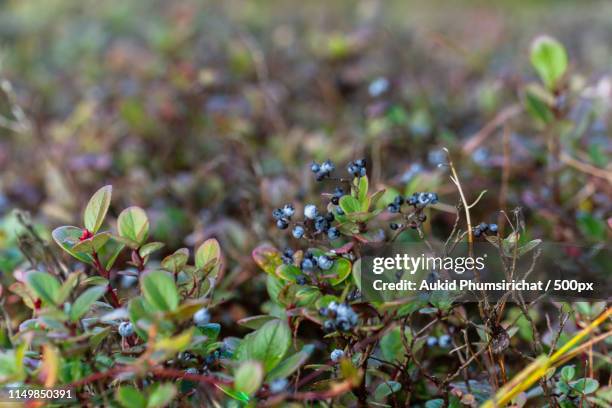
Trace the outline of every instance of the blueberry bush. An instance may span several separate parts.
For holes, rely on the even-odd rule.
[[[327,4],[253,4],[111,0],[102,4],[24,0],[0,5],[0,39],[11,46],[2,51],[0,80],[0,406],[9,389],[71,390],[71,399],[27,401],[26,406],[202,407],[609,407],[612,403],[611,371],[612,311],[609,301],[561,302],[544,298],[527,301],[510,292],[499,301],[459,302],[453,292],[438,292],[404,299],[372,300],[362,292],[362,262],[369,247],[388,244],[420,244],[450,252],[458,245],[482,245],[495,249],[510,274],[515,260],[535,256],[545,241],[588,244],[594,252],[572,254],[586,266],[612,238],[611,94],[608,5],[597,2],[582,5],[578,14],[569,4],[483,4],[407,5],[402,2],[340,1]]]

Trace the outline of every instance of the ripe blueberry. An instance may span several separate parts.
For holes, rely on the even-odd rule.
[[[305,231],[303,227],[299,225],[297,226],[295,226],[292,231],[292,234],[294,238],[299,239],[304,235]]]
[[[441,335],[438,339],[438,343],[440,347],[444,348],[448,348],[451,344],[451,337],[447,334],[443,334],[445,335]]]
[[[289,219],[294,215],[295,211],[294,207],[290,204],[286,204],[282,209],[282,212],[284,217]]]
[[[304,208],[304,216],[309,219],[315,219],[318,215],[318,211],[315,205],[311,204],[307,204]]]
[[[210,315],[209,311],[205,308],[202,308],[196,312],[193,316],[193,320],[196,326],[200,327],[205,325],[209,323],[210,321]]]
[[[498,232],[498,225],[496,224],[490,224],[489,227],[489,231],[494,234]]]
[[[333,362],[338,362],[344,355],[344,351],[340,349],[335,349],[331,352],[330,357]]]
[[[338,229],[336,227],[332,227],[327,231],[328,237],[330,240],[334,240],[340,237],[340,233]]]
[[[288,228],[289,225],[287,221],[283,219],[278,219],[280,220],[277,220],[276,224],[279,229],[283,230],[287,228]]]
[[[118,326],[118,331],[121,337],[127,337],[131,336],[134,332],[133,326],[132,323],[128,322],[123,322]]]
[[[319,267],[324,270],[329,270],[333,265],[333,260],[328,257],[324,255],[322,255],[317,258],[317,262]]]

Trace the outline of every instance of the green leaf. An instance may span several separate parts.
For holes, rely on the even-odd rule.
[[[574,378],[575,374],[575,368],[572,364],[571,366],[564,366],[561,371],[561,377],[564,381],[568,382],[572,380]]]
[[[590,378],[582,378],[574,381],[570,384],[572,387],[574,392],[579,395],[584,394],[590,394],[596,391],[599,387],[599,383],[597,380]]]
[[[394,381],[387,381],[378,385],[374,393],[374,397],[376,401],[380,401],[384,400],[387,396],[400,390],[401,390],[401,383]]]
[[[61,285],[60,289],[58,292],[56,300],[58,304],[64,303],[68,298],[73,290],[77,285],[82,272],[71,272]]]
[[[179,302],[179,297],[176,285],[173,279],[167,272],[160,270],[147,272],[142,275],[140,282],[141,290],[148,304],[149,304],[158,311],[166,312],[175,310],[178,306]]]
[[[103,232],[95,235],[91,238],[81,241],[72,247],[72,251],[76,253],[81,253],[90,255],[95,252],[99,252],[102,247],[107,243],[111,236],[111,234],[107,232]]]
[[[84,216],[84,225],[86,229],[95,234],[99,229],[103,222],[111,202],[112,191],[112,187],[110,184],[99,189],[90,199],[85,209]]]
[[[528,86],[525,88],[523,101],[527,110],[532,117],[538,121],[540,121],[544,124],[550,123],[554,119],[554,115],[547,102],[554,103],[554,98],[550,102],[548,96],[542,93],[540,88],[533,86]]]
[[[161,408],[167,406],[176,396],[177,392],[176,385],[168,383],[158,385],[149,396],[146,406],[148,408]]]
[[[237,391],[247,393],[245,394],[252,395],[260,388],[264,375],[262,364],[256,361],[245,361],[240,365],[235,374],[234,379],[234,387]]]
[[[135,330],[139,337],[146,341],[148,337],[147,333],[139,327],[138,322],[149,318],[149,311],[145,308],[144,299],[141,297],[135,297],[129,302],[128,307],[128,313],[133,324]]]
[[[130,247],[137,248],[142,245],[147,238],[149,233],[149,221],[144,210],[135,206],[127,208],[120,213],[117,222],[118,231],[120,236],[131,241]]]
[[[242,392],[238,391],[236,391],[227,386],[216,384],[215,385],[216,387],[232,398],[238,401],[240,401],[244,403],[248,403],[250,399],[248,395]]]
[[[72,321],[76,321],[86,313],[90,308],[92,304],[103,296],[107,291],[106,287],[102,286],[95,286],[90,288],[85,291],[75,300],[70,311],[70,318]]]
[[[48,273],[39,271],[31,271],[26,276],[26,281],[29,288],[44,302],[51,305],[56,305],[60,290],[60,283],[54,276]]]
[[[302,275],[301,271],[298,267],[294,265],[282,264],[276,270],[276,276],[286,281],[296,282],[297,278]]]
[[[266,378],[268,382],[276,379],[288,377],[306,362],[313,352],[315,348],[314,345],[305,345],[300,352],[296,353],[284,360],[272,370],[271,370]]]
[[[93,261],[90,255],[75,252],[72,248],[77,244],[82,233],[82,229],[72,226],[63,226],[57,228],[52,231],[52,236],[56,243],[65,251],[75,258],[82,262],[91,264]]]
[[[382,338],[380,343],[380,347],[385,360],[392,362],[403,362],[406,358],[405,354],[405,350],[403,344],[401,336],[400,328],[396,327],[385,334]],[[409,340],[409,332],[406,332]]]
[[[332,267],[329,271],[325,271],[325,274],[333,274],[337,276],[330,279],[330,282],[334,287],[342,282],[350,275],[352,266],[350,261],[344,258],[336,258]]]
[[[274,320],[264,324],[261,328],[247,335],[240,344],[236,352],[236,358],[238,361],[257,360],[263,363],[266,372],[270,372],[282,359],[290,346],[291,340],[291,333],[286,321]]]
[[[274,275],[276,270],[278,266],[282,264],[281,253],[275,248],[269,245],[265,244],[259,246],[252,251],[252,257],[256,264],[269,275]]]
[[[568,63],[568,58],[567,53],[564,47],[558,40],[546,35],[542,35],[534,39],[531,46],[531,62],[533,66],[546,86],[550,89],[554,89],[566,71]]]
[[[172,254],[165,257],[161,262],[161,266],[165,269],[174,273],[176,273],[182,270],[186,264],[189,258],[189,250],[186,248],[180,248]]]
[[[256,315],[258,316],[253,316],[241,319],[237,321],[238,325],[245,327],[255,330],[259,328],[264,324],[269,321],[277,319],[276,317],[268,315]]]
[[[195,257],[195,263],[197,267],[203,270],[210,270],[214,277],[218,272],[221,261],[221,253],[220,246],[217,240],[213,238],[207,240],[199,246],[196,252]]]
[[[151,243],[144,244],[139,250],[139,255],[143,258],[144,258],[159,250],[165,246],[165,244],[160,242],[149,242]]]
[[[430,400],[425,403],[425,408],[443,408],[444,406],[444,400],[442,399],[433,399],[435,400]]]
[[[212,341],[216,340],[218,336],[220,333],[221,328],[220,324],[216,323],[209,323],[204,325],[203,325],[196,328],[196,331],[201,335],[205,335],[208,339],[208,340]]]
[[[354,197],[350,195],[345,195],[340,198],[339,203],[340,206],[345,213],[348,214],[359,212],[361,211],[361,206],[359,201]]]
[[[369,203],[370,201],[368,197],[368,191],[369,187],[368,176],[358,178],[354,179],[353,184],[357,186],[357,190],[355,196],[359,202],[361,211],[367,211],[369,207]]]
[[[587,213],[584,213],[579,215],[577,220],[579,228],[584,235],[588,238],[594,240],[600,241],[604,241],[606,237],[606,224],[603,219],[599,218]]]
[[[122,386],[117,389],[115,396],[116,400],[125,408],[146,408],[146,399],[135,387],[131,386]]]

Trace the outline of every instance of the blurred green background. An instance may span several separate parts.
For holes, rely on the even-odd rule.
[[[509,122],[511,163],[509,186],[504,203],[499,200],[503,159],[501,128],[496,130],[468,154],[463,150],[468,140],[505,109],[522,103],[523,86],[538,79],[529,62],[529,46],[536,34],[553,34],[566,45],[570,58],[569,88],[576,92],[559,136],[570,154],[599,169],[610,165],[611,146],[609,128],[609,76],[611,63],[612,3],[602,1],[346,1],[122,1],[19,0],[0,3],[1,75],[13,86],[2,94],[0,109],[7,123],[19,123],[13,104],[22,107],[26,118],[17,129],[0,128],[0,211],[2,215],[0,246],[6,259],[17,259],[13,208],[26,208],[45,229],[64,223],[77,224],[86,199],[102,184],[115,185],[115,208],[138,204],[151,214],[155,239],[168,241],[175,247],[193,245],[208,236],[217,235],[246,276],[253,272],[249,252],[262,239],[285,245],[283,234],[271,233],[270,210],[286,202],[302,202],[328,190],[314,184],[306,165],[312,160],[334,159],[340,168],[355,157],[368,157],[371,182],[392,192],[437,190],[446,204],[455,205],[457,197],[441,163],[441,147],[449,147],[472,198],[485,188],[488,192],[475,211],[477,219],[496,219],[499,208],[525,207],[530,233],[559,240],[604,240],[610,235],[605,221],[611,216],[610,182],[568,168],[563,174],[563,200],[551,203],[549,188],[542,183],[547,151],[542,126],[523,113]],[[445,235],[454,218],[443,213],[432,216],[430,227]],[[589,90],[600,91],[596,101],[583,96]]]

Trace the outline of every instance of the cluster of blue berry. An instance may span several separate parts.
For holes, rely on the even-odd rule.
[[[319,310],[320,314],[328,318],[329,319],[324,321],[323,327],[326,332],[332,332],[337,330],[347,332],[353,329],[358,323],[358,316],[348,304],[339,304],[335,302],[331,302],[328,306]]]
[[[405,198],[401,196],[396,196],[393,202],[388,205],[388,211],[392,213],[401,213],[401,206],[405,203],[412,206],[416,209],[422,209],[429,205],[438,203],[439,199],[437,193],[427,192],[416,192],[409,197]]]
[[[438,346],[442,348],[449,348],[451,344],[451,336],[447,334],[445,334],[438,337],[432,336],[431,336],[427,338],[427,345],[431,347]]]
[[[317,181],[321,181],[331,176],[331,174],[335,169],[335,164],[331,160],[327,160],[320,164],[313,162],[310,167],[312,172],[314,173]]]
[[[414,207],[415,211],[414,213],[416,218],[408,225],[412,228],[417,228],[418,225],[426,221],[427,217],[423,212],[423,209],[429,205],[438,203],[439,199],[437,194],[432,192],[417,192],[405,198],[400,195],[396,196],[393,202],[387,205],[387,209],[390,213],[397,214],[401,213],[402,205],[407,204]],[[396,230],[402,227],[404,224],[393,223],[388,224],[392,230]]]
[[[312,272],[317,268],[323,271],[329,270],[333,267],[334,263],[333,259],[326,255],[315,256],[311,251],[307,251],[304,255],[298,266],[304,272]],[[282,263],[289,265],[294,265],[296,261],[295,256],[295,251],[287,247],[281,254]],[[307,283],[306,275],[301,275],[296,280],[297,284],[303,285]]]
[[[273,211],[272,215],[276,222],[277,227],[282,230],[286,229],[288,227],[292,217],[296,213],[294,208],[292,204],[287,204],[282,208],[278,208]]]
[[[324,215],[319,213],[317,207],[313,204],[307,204],[304,208],[304,215],[305,219],[303,224],[296,224],[292,230],[292,236],[296,239],[302,239],[309,228],[311,235],[325,234],[331,241],[339,238],[340,234],[339,230],[331,224],[335,221],[335,216],[330,212]],[[290,203],[281,208],[275,209],[272,214],[274,219],[276,220],[276,224],[279,229],[286,229],[289,225],[291,218],[295,213],[294,208]]]
[[[494,224],[488,224],[484,222],[483,222],[478,225],[479,226],[474,227],[473,232],[473,233],[475,237],[479,237],[483,234],[486,234],[485,235],[489,233],[493,235],[496,235],[498,231],[498,225],[493,223]]]
[[[366,163],[365,159],[360,159],[349,163],[347,167],[347,171],[354,177],[364,177],[366,174]]]

